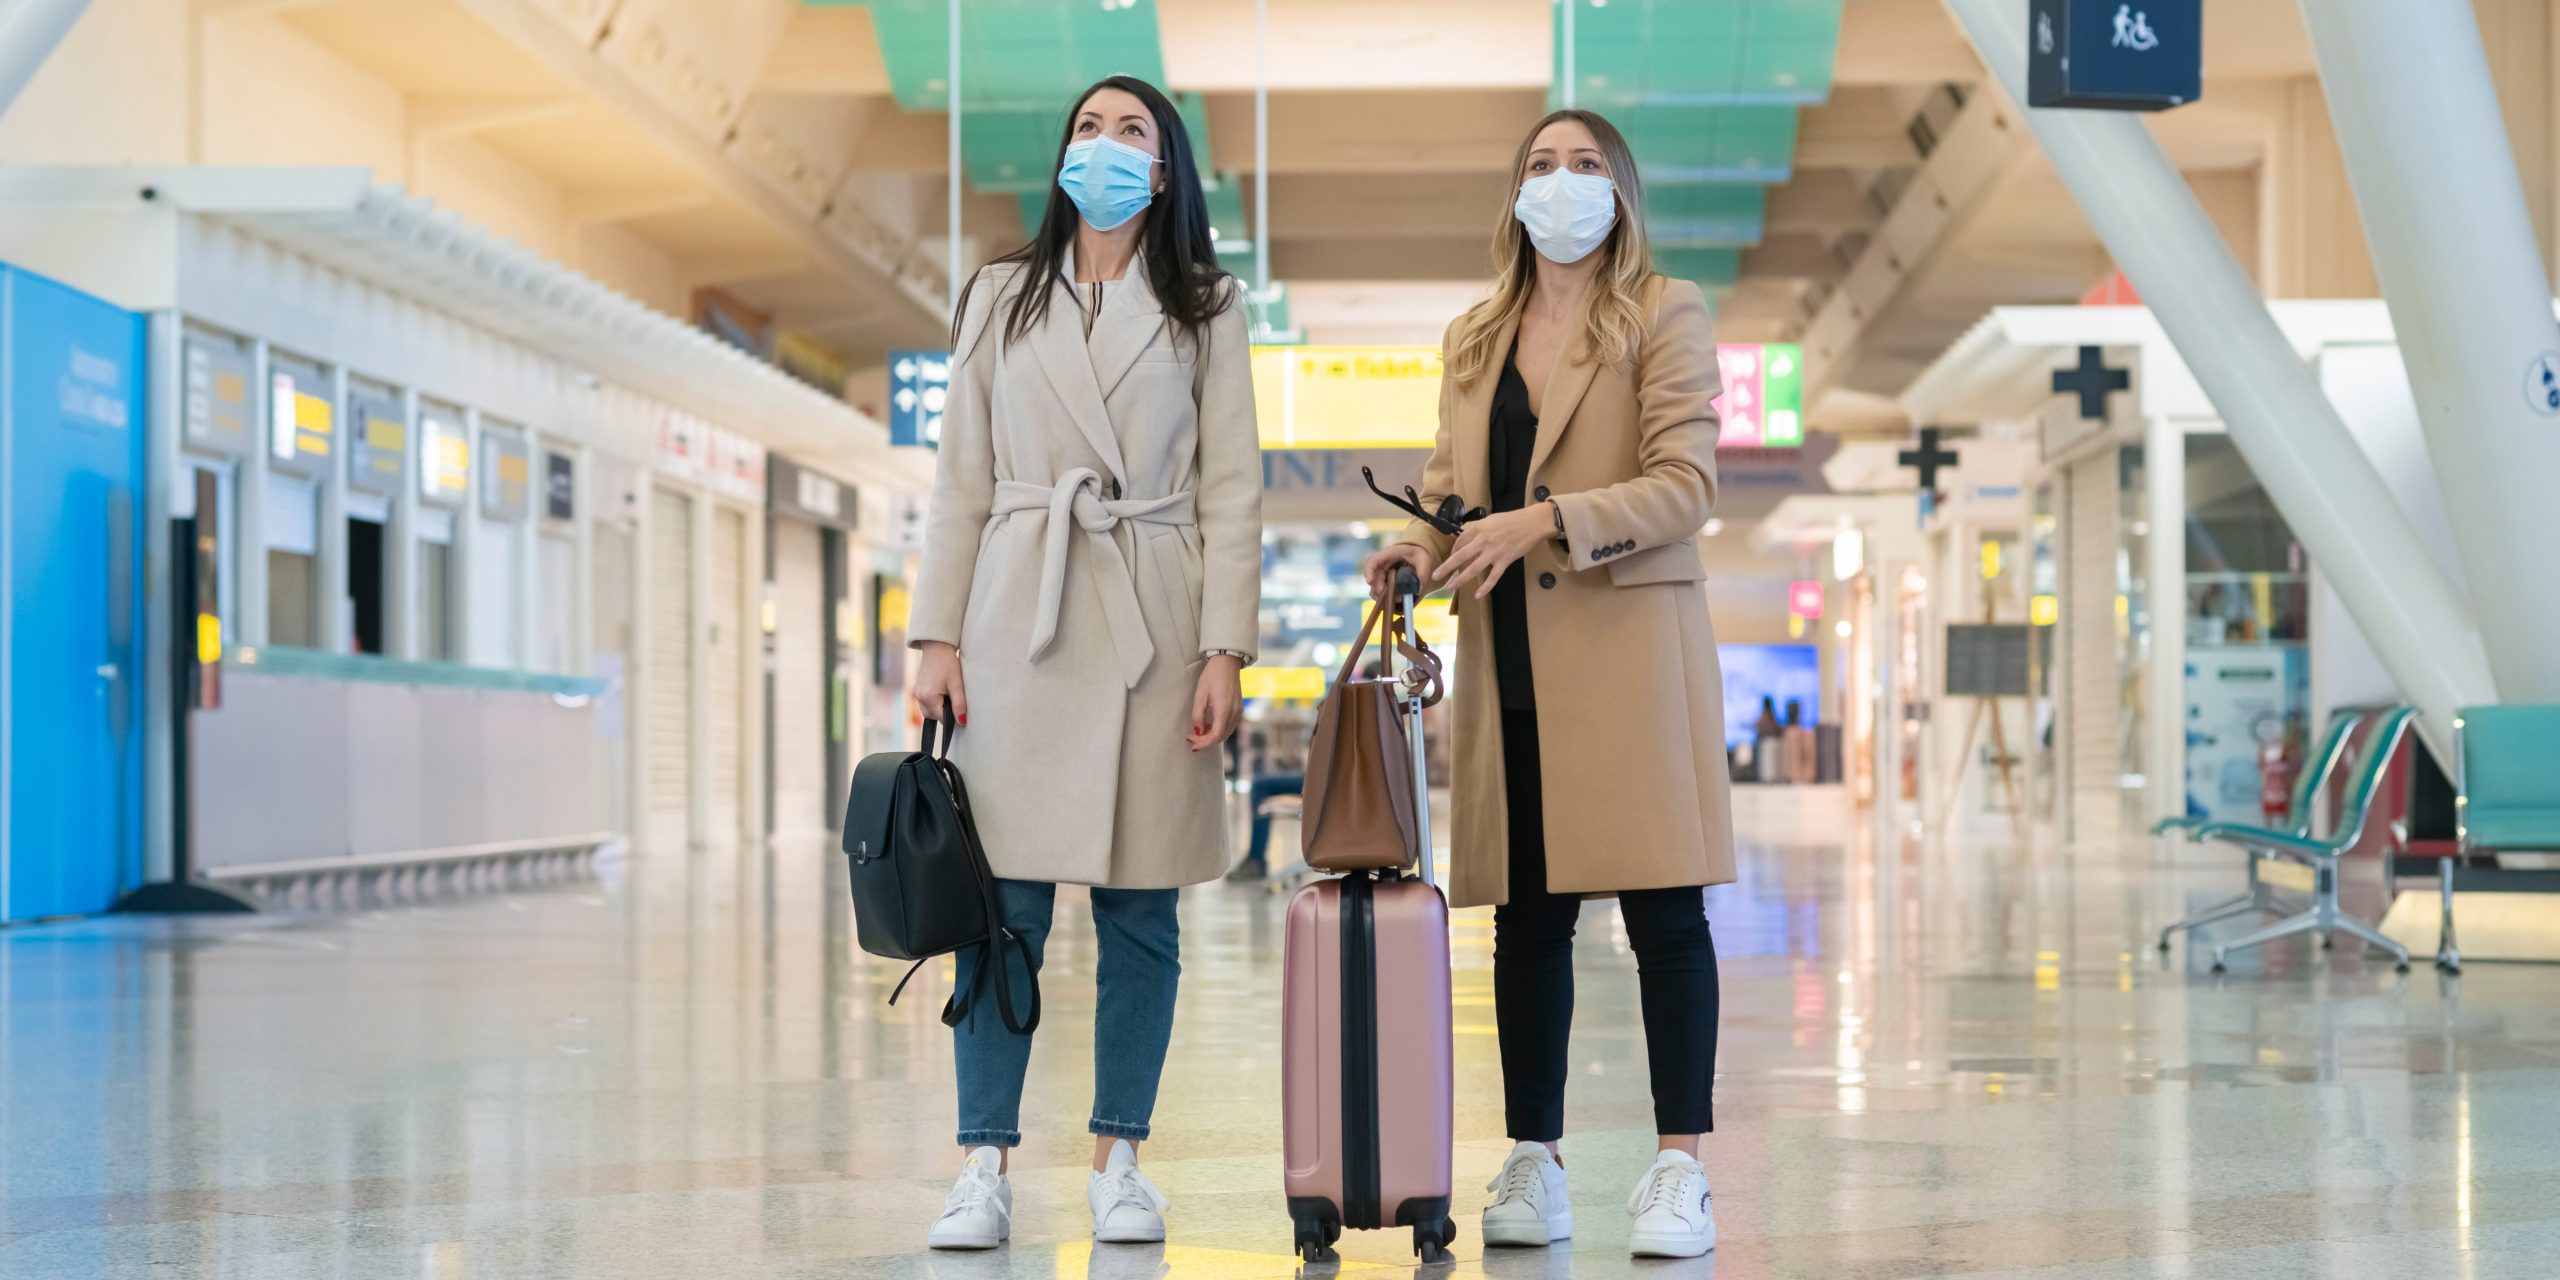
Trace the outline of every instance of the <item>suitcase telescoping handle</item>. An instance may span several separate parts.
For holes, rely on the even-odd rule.
[[[1419,877],[1426,886],[1437,887],[1431,816],[1431,795],[1424,752],[1423,710],[1426,704],[1426,682],[1418,678],[1403,682],[1406,713],[1403,717],[1413,776]],[[1419,639],[1413,632],[1413,615],[1421,597],[1419,577],[1410,565],[1397,566],[1392,590],[1399,607],[1395,611],[1394,625],[1398,633],[1388,648],[1390,654]]]

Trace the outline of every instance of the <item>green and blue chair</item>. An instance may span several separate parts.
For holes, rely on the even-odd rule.
[[[2368,709],[2338,711],[2296,778],[2289,805],[2287,832],[2297,835],[2310,834],[2317,797],[2345,756],[2355,729],[2374,713]],[[2258,874],[2259,859],[2253,855],[2248,861],[2248,886],[2241,895],[2203,908],[2163,929],[2157,942],[2160,952],[2170,951],[2172,935],[2237,917],[2273,914],[2282,909]],[[2186,816],[2164,819],[2154,827],[2154,836],[2165,836],[2174,832],[2194,838],[2197,831],[2210,824],[2206,818]]]
[[[2455,871],[2461,859],[2483,853],[2560,853],[2560,705],[2495,705],[2460,708],[2455,723],[2456,831],[2458,856],[2440,861],[2441,926],[2436,964],[2447,972],[2459,972],[2461,961],[2454,934],[2453,901]]]
[[[2338,821],[2327,836],[2310,834],[2310,829],[2280,830],[2235,823],[2207,823],[2189,833],[2195,841],[2229,844],[2248,852],[2253,866],[2263,857],[2302,864],[2314,873],[2311,901],[2300,911],[2254,931],[2214,946],[2213,971],[2225,971],[2229,954],[2300,933],[2334,934],[2343,932],[2392,956],[2401,972],[2409,969],[2408,949],[2341,908],[2339,898],[2339,860],[2359,842],[2370,819],[2381,782],[2416,712],[2405,705],[2376,713],[2348,779],[2348,788]]]

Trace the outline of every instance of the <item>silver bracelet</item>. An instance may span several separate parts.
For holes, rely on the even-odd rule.
[[[1202,650],[1204,660],[1221,656],[1232,657],[1242,666],[1252,665],[1252,655],[1237,650],[1220,648]]]

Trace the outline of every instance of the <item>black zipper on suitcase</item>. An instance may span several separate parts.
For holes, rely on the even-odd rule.
[[[1378,1114],[1376,973],[1373,881],[1357,873],[1343,880],[1340,903],[1343,983],[1341,1088],[1345,1225],[1366,1230],[1380,1226],[1381,1183]]]

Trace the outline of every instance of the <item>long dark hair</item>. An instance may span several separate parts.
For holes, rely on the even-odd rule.
[[[1205,199],[1187,132],[1173,103],[1151,83],[1117,74],[1101,80],[1080,94],[1068,113],[1051,172],[1063,164],[1065,148],[1074,140],[1075,120],[1087,100],[1104,89],[1119,89],[1140,99],[1154,118],[1167,181],[1149,206],[1138,252],[1149,283],[1167,319],[1197,348],[1209,323],[1233,304],[1226,273],[1217,265]],[[1020,264],[1019,285],[1005,310],[1004,339],[1009,344],[1020,339],[1045,318],[1054,291],[1050,282],[1066,283],[1062,266],[1082,215],[1053,178],[1039,230],[1028,242],[987,265]],[[951,344],[956,356],[961,353],[961,324],[971,295],[985,274],[983,267],[965,286],[953,315]]]

